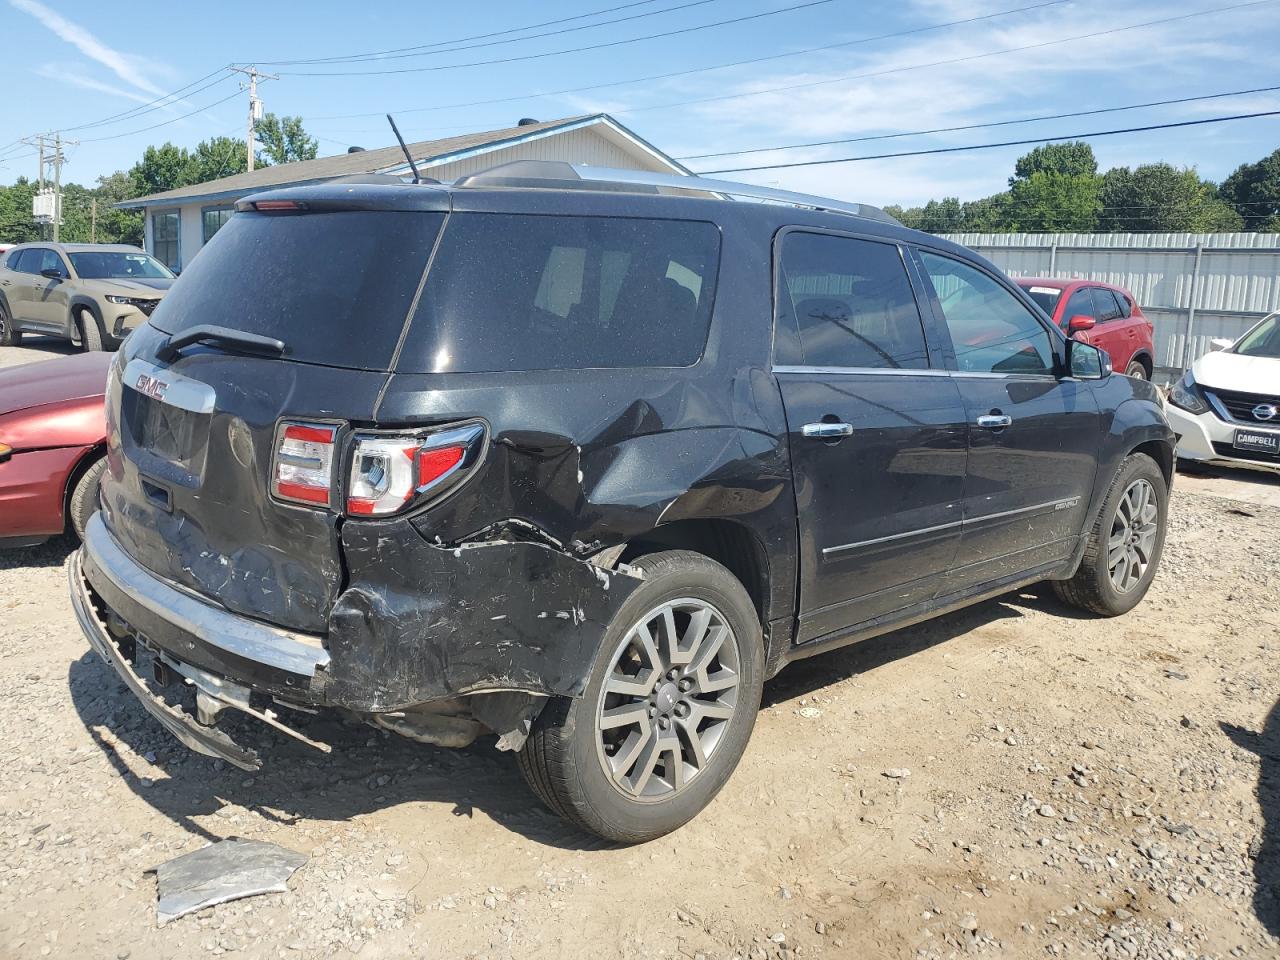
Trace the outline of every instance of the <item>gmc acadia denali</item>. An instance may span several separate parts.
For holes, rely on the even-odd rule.
[[[901,226],[877,209],[730,183],[545,163],[514,163],[446,185],[364,177],[248,197],[118,354],[108,382],[108,461],[99,510],[69,568],[73,603],[86,636],[152,714],[189,747],[253,770],[261,758],[217,725],[224,710],[240,710],[310,744],[300,711],[333,710],[428,743],[456,747],[493,734],[546,805],[581,828],[624,843],[652,839],[689,821],[724,786],[750,737],[764,682],[789,662],[892,630],[1039,580],[1053,580],[1063,600],[1103,616],[1126,613],[1145,595],[1161,559],[1174,440],[1152,385],[1113,374],[1098,348],[1067,339],[1017,286],[972,251]]]

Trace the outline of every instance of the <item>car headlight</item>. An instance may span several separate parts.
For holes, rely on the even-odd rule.
[[[133,304],[133,298],[125,296],[107,295],[106,298],[109,302],[117,304]]]
[[[1203,414],[1209,410],[1208,404],[1202,397],[1193,377],[1191,370],[1187,370],[1182,378],[1171,387],[1168,399],[1176,406],[1196,415]]]

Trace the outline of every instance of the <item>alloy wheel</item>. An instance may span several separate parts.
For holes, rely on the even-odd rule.
[[[1153,485],[1147,479],[1138,479],[1129,485],[1121,499],[1114,518],[1108,542],[1108,567],[1112,584],[1118,593],[1128,593],[1141,583],[1151,564],[1158,532],[1159,508]]]
[[[723,614],[710,603],[696,598],[670,600],[648,612],[631,628],[613,654],[596,711],[597,753],[609,782],[629,799],[649,802],[670,799],[702,773],[721,744],[737,705],[740,676],[740,660],[736,637]]]

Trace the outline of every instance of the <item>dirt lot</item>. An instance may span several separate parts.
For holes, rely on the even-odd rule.
[[[316,719],[304,728],[337,746],[331,758],[264,731],[269,764],[255,777],[182,749],[142,711],[81,639],[65,598],[65,543],[0,557],[0,957],[313,957],[568,958],[1045,957],[1280,957],[1280,508],[1267,505],[1276,482],[1235,480],[1233,500],[1178,491],[1163,569],[1147,602],[1119,621],[1083,619],[1038,588],[792,667],[771,683],[744,763],[715,803],[695,822],[671,837],[637,848],[610,848],[566,828],[530,798],[509,759],[483,742],[461,753],[431,749],[365,728]],[[226,905],[156,927],[154,880],[145,869],[226,835],[271,840],[311,856],[286,893]]]

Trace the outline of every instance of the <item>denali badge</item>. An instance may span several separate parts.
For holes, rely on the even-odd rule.
[[[1252,409],[1252,413],[1255,418],[1260,421],[1270,421],[1274,419],[1280,411],[1275,405],[1269,404],[1261,404]]]
[[[135,387],[140,393],[157,400],[163,400],[165,393],[170,386],[167,382],[150,376],[144,373],[138,376]]]

